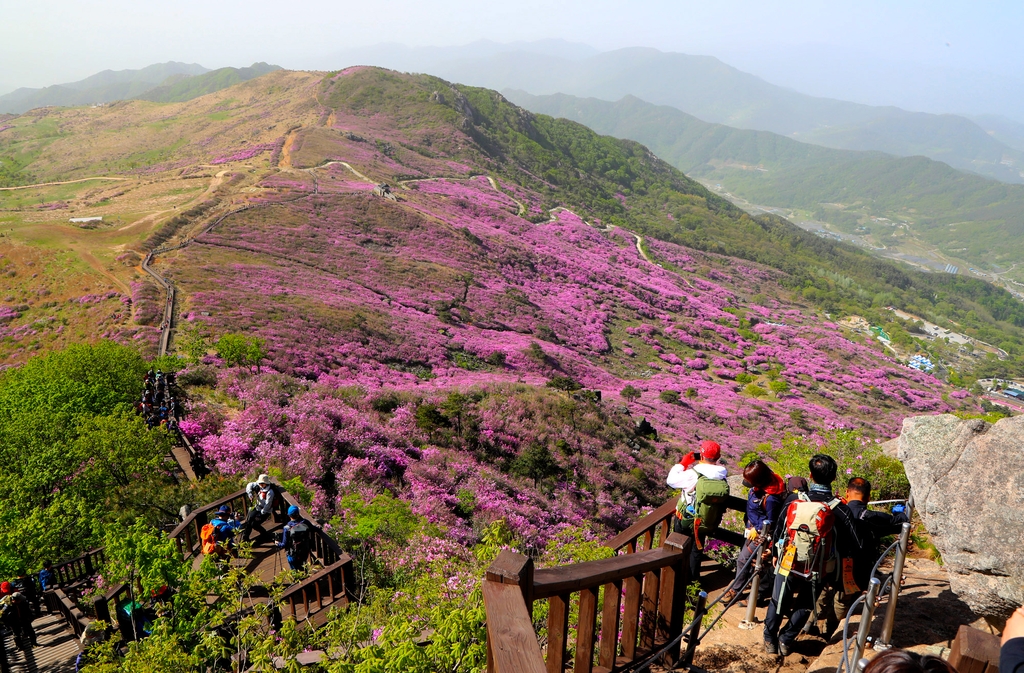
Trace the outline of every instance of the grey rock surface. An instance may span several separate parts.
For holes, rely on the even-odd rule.
[[[949,572],[952,591],[978,614],[996,620],[1004,619],[1017,607],[1024,604],[1024,416],[1003,419],[992,425],[979,420],[963,420],[951,415],[906,418],[898,444],[898,457],[904,464],[918,511]]]

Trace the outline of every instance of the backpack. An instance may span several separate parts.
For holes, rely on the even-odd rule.
[[[290,528],[288,533],[289,547],[293,556],[303,556],[308,554],[311,544],[311,533],[308,524],[303,520]]]
[[[201,548],[201,552],[204,554],[211,554],[215,552],[217,544],[216,537],[216,527],[211,523],[207,523],[202,528],[200,532]]]
[[[805,578],[833,571],[835,563],[832,533],[835,521],[833,510],[841,501],[837,498],[827,502],[812,501],[806,494],[800,493],[797,500],[788,505],[786,515],[786,525],[782,541],[783,549],[777,572],[783,575],[792,573]]]
[[[689,528],[691,519],[695,544],[699,550],[703,547],[702,539],[710,532],[718,528],[723,517],[729,494],[729,486],[727,480],[711,479],[699,473],[694,496],[692,518],[688,510],[679,514],[680,518],[684,519],[684,527]],[[683,502],[681,497],[680,506]]]

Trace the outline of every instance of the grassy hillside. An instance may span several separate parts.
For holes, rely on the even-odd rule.
[[[139,95],[132,97],[155,102],[182,102],[221,90],[280,69],[278,66],[260,62],[244,68],[227,67],[182,79],[150,89]]]
[[[636,143],[599,135],[575,122],[524,112],[493,91],[452,85],[437,78],[405,76],[375,69],[362,69],[325,79],[313,93],[319,75],[279,71],[186,103],[127,102],[104,109],[53,111],[14,118],[0,137],[0,160],[18,166],[16,176],[31,175],[41,181],[104,175],[125,178],[133,189],[111,188],[106,195],[47,202],[47,195],[12,201],[9,219],[30,240],[73,235],[74,240],[140,241],[186,234],[192,227],[246,199],[263,172],[278,166],[288,173],[342,158],[373,179],[394,183],[405,180],[485,173],[531,195],[518,200],[527,220],[545,222],[552,208],[567,207],[599,227],[616,226],[671,243],[758,262],[785,272],[779,283],[833,314],[874,314],[891,303],[944,324],[956,320],[969,333],[1017,354],[1024,309],[1009,294],[978,281],[917,273],[854,248],[819,239],[778,218],[752,218]],[[112,209],[140,225],[115,235],[108,224],[95,236],[67,226],[67,216],[110,213]],[[185,182],[168,189],[163,210],[141,210],[135,203],[134,186],[171,178]],[[221,196],[182,190],[191,176],[211,180]],[[246,164],[231,182],[214,175]],[[155,187],[147,187],[148,204],[159,203]]]
[[[877,107],[804,95],[733,68],[713,57],[661,52],[653,49],[627,48],[580,59],[570,59],[529,52],[505,52],[485,58],[439,58],[433,71],[451,80],[499,89],[514,88],[537,94],[563,93],[614,101],[630,94],[659,105],[669,105],[704,120],[746,129],[769,131],[801,140],[841,149],[876,150],[903,156],[921,155],[948,162],[953,166],[1012,183],[1023,183],[1024,154],[996,140],[972,120],[957,116],[914,113],[892,107]]]
[[[812,211],[818,219],[846,226],[849,231],[858,226],[888,235],[892,229],[869,219],[874,216],[910,222],[914,235],[982,268],[1007,268],[1024,258],[1024,186],[1010,185],[952,169],[946,164],[923,157],[897,157],[877,152],[849,152],[800,142],[772,133],[737,129],[703,122],[674,108],[650,104],[631,96],[614,103],[591,98],[584,99],[565,95],[534,96],[518,91],[509,91],[511,99],[530,110],[579,121],[599,132],[643,142],[660,156],[693,177],[724,181],[730,191],[752,202]]]

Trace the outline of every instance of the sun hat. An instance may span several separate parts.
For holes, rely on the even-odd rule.
[[[265,474],[260,474],[257,480],[257,484],[264,485],[268,485],[272,483],[269,475]]]

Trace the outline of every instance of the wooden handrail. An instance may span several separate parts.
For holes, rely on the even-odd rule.
[[[674,547],[660,547],[652,550],[547,569],[537,569],[534,574],[533,598],[537,600],[565,593],[574,593],[586,589],[593,589],[612,582],[617,582],[664,567],[678,561],[682,550]]]
[[[52,569],[57,580],[58,586],[63,587],[80,581],[97,573],[104,559],[104,549],[100,547],[89,551],[75,558],[54,565]]]
[[[639,547],[649,548],[654,539],[654,532],[660,528],[661,532],[660,539],[663,544],[671,529],[671,525],[674,519],[678,498],[672,498],[606,542],[605,546],[612,548],[616,552],[625,551],[632,554]],[[723,541],[736,546],[742,546],[744,538],[741,534],[723,529],[719,529],[709,533],[709,537]],[[727,498],[726,509],[746,512],[746,500],[732,495]],[[642,539],[646,544],[638,544]]]

